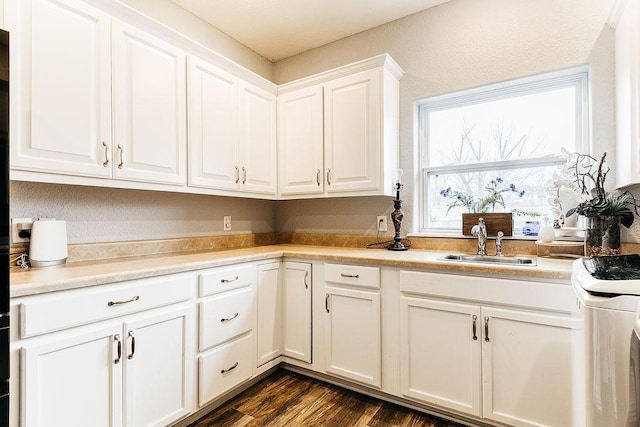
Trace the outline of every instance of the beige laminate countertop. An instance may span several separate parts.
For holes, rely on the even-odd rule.
[[[495,276],[569,283],[572,261],[542,258],[537,259],[538,266],[518,266],[455,262],[437,260],[446,253],[413,249],[403,252],[396,252],[380,249],[368,249],[283,244],[236,249],[156,255],[110,259],[103,261],[70,263],[63,266],[25,270],[13,267],[11,274],[10,292],[11,298],[57,291],[78,288],[203,269],[239,263],[264,260],[283,257],[305,259],[370,264],[395,267],[424,269],[434,271]]]

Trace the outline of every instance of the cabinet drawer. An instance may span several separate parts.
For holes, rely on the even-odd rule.
[[[255,293],[254,288],[250,286],[215,296],[207,300],[201,302],[200,306],[199,327],[200,334],[199,341],[199,351],[214,346],[251,330],[254,324],[255,302]]]
[[[400,291],[404,294],[411,294],[455,299],[472,300],[484,303],[499,304],[562,312],[571,312],[576,309],[575,296],[571,285],[567,284],[536,282],[521,280],[436,273],[418,271],[400,270],[399,275]]]
[[[65,291],[29,297],[21,300],[20,313],[21,337],[24,338],[89,323],[163,306],[187,300],[192,297],[192,276],[186,275],[180,275],[136,280],[117,284]]]
[[[242,265],[225,268],[214,269],[204,272],[199,275],[200,292],[200,296],[212,295],[217,293],[224,292],[253,284],[256,280],[257,272],[255,265]]]
[[[332,264],[326,264],[324,269],[325,273],[325,281],[332,283],[363,287],[367,288],[380,289],[380,273],[378,267],[372,267],[352,265]]]
[[[249,334],[239,339],[223,345],[200,356],[198,360],[199,372],[199,406],[201,407],[210,401],[235,387],[244,381],[252,377],[253,373],[253,334]]]

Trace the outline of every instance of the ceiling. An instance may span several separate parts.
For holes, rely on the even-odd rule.
[[[445,2],[450,0],[170,0],[174,3],[192,13],[269,60],[276,61],[409,15]]]

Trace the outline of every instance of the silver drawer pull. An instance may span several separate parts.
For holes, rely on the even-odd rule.
[[[237,276],[233,277],[235,278],[229,279],[221,279],[221,283],[230,283],[238,280],[240,278]]]
[[[131,298],[127,300],[117,301],[110,301],[106,304],[109,306],[120,305],[130,303],[136,301],[140,299],[140,297],[136,295]]]
[[[307,271],[305,271],[304,280],[304,284],[306,289],[308,289],[309,285],[307,280],[309,275],[309,272]]]
[[[343,273],[341,273],[341,277],[346,278],[354,278],[358,279],[359,278],[359,274],[352,275]]]
[[[229,368],[227,369],[223,369],[220,371],[222,375],[223,374],[227,373],[233,370],[238,367],[239,363],[237,362],[235,362],[235,364]]]
[[[228,318],[221,318],[220,322],[223,323],[230,321],[238,317],[239,313],[237,311],[234,315]]]

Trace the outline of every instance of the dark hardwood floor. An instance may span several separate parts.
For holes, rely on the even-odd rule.
[[[379,427],[383,426],[460,427],[460,425],[334,386],[288,371],[280,369],[188,427],[230,426],[234,427],[249,426],[292,426]]]

